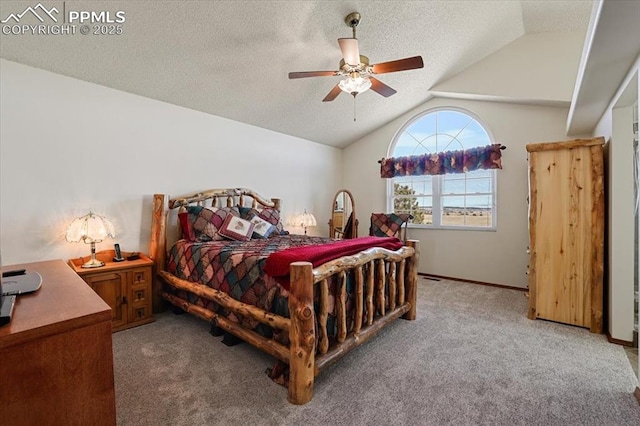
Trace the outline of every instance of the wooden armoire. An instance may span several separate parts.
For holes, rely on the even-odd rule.
[[[591,332],[601,333],[603,329],[604,206],[603,137],[598,138],[533,144],[526,145],[529,159],[529,228],[530,240],[529,283],[529,301],[528,318],[533,319],[539,318],[589,328]]]

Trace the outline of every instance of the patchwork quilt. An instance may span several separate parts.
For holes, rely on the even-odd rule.
[[[289,292],[264,272],[266,260],[270,254],[287,248],[323,244],[335,241],[329,238],[300,235],[281,235],[266,239],[254,239],[245,242],[224,240],[207,242],[180,240],[169,251],[167,270],[177,277],[202,284],[227,293],[237,300],[256,306],[263,310],[287,317],[289,317],[288,302]],[[192,303],[209,309],[260,333],[271,337],[272,331],[256,321],[249,318],[242,318],[231,312],[227,312],[213,302],[184,291],[177,291],[168,286],[166,290],[176,294]]]
[[[396,238],[387,238],[365,237],[354,240],[336,241],[330,238],[299,235],[279,235],[268,239],[252,239],[248,241],[194,241],[180,240],[171,248],[168,258],[168,272],[180,278],[207,286],[226,293],[237,300],[285,317],[289,317],[288,297],[290,292],[274,278],[265,272],[265,266],[270,255],[277,252],[290,252],[293,248],[306,247],[296,251],[316,250],[312,247],[328,243],[339,248],[345,244],[365,244],[359,250],[374,246],[381,246],[394,250],[403,244]],[[288,333],[272,329],[250,318],[244,317],[224,309],[216,303],[183,290],[177,290],[170,286],[165,286],[165,290],[192,303],[206,308],[266,337],[272,338],[284,344],[288,344]],[[335,296],[337,284],[335,278],[328,280],[329,288],[327,331],[328,336],[331,342],[336,334]],[[347,274],[346,291],[347,329],[353,328],[352,319],[354,280],[353,274]],[[315,286],[314,291],[315,309],[318,310],[319,298],[319,287]],[[287,262],[294,260],[287,258]]]

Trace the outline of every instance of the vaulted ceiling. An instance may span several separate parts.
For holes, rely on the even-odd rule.
[[[329,145],[343,147],[426,101],[433,95],[429,89],[442,85],[465,69],[499,51],[526,34],[555,33],[578,33],[578,41],[584,38],[592,7],[592,0],[407,1],[49,1],[42,0],[42,5],[49,8],[55,6],[66,19],[70,10],[125,12],[121,35],[81,35],[78,23],[75,35],[1,35],[0,56],[6,59],[97,84]],[[334,101],[323,103],[322,99],[338,81],[339,77],[323,77],[288,80],[289,71],[337,70],[341,55],[336,39],[351,36],[351,30],[344,22],[345,16],[355,10],[363,16],[357,31],[361,53],[375,63],[418,55],[424,57],[424,69],[379,75],[380,80],[397,90],[397,94],[386,99],[370,90],[355,99],[357,120],[353,122],[354,98],[344,93]],[[39,3],[34,1],[1,1],[0,6],[1,20]],[[24,16],[22,23],[38,24],[34,17]]]

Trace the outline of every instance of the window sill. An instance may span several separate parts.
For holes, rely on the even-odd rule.
[[[497,232],[497,227],[480,227],[458,226],[443,226],[421,225],[413,224],[409,223],[407,226],[411,229],[437,230],[444,230],[467,231]]]

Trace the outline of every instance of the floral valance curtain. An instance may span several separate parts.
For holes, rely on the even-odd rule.
[[[455,173],[462,173],[482,169],[502,169],[501,158],[501,144],[493,144],[482,147],[478,147],[465,150],[443,152],[432,154],[426,154],[418,156],[414,156],[387,158],[381,160],[381,178],[390,178],[402,176],[437,175]]]

